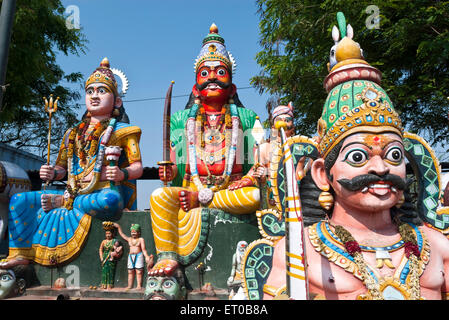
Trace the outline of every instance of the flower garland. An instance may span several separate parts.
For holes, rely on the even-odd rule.
[[[208,126],[207,117],[205,110],[203,106],[199,107],[199,112],[197,116],[197,120],[200,125],[201,123],[201,130],[198,132],[201,148],[205,148],[205,141],[204,136],[205,136],[204,132],[206,127]],[[225,104],[222,109],[220,113],[220,118],[218,122],[218,123],[213,127],[221,129],[224,121],[226,125],[224,129],[229,129],[232,127],[231,118],[229,111]]]
[[[222,176],[223,180],[220,185],[216,185],[210,188],[202,184],[197,169],[197,157],[195,141],[195,124],[200,133],[204,128],[204,124],[202,120],[205,116],[200,112],[198,119],[197,118],[200,109],[199,103],[198,99],[192,107],[186,124],[188,149],[189,153],[189,163],[193,181],[199,192],[198,198],[201,204],[205,205],[212,201],[214,193],[215,192],[224,188],[229,184],[230,178],[232,171],[233,165],[235,161],[240,121],[238,114],[237,107],[231,99],[229,107],[230,115],[226,118],[226,106],[222,110],[222,118],[225,114],[225,120],[226,128],[231,127],[230,144],[226,140],[225,163],[225,168]]]
[[[353,258],[362,276],[363,282],[365,286],[374,300],[384,300],[382,293],[380,292],[379,285],[369,271],[362,254],[362,250],[357,242],[349,232],[344,227],[336,225],[338,226],[334,226],[334,231],[337,236],[342,242],[346,250]],[[410,276],[409,280],[410,298],[414,300],[420,299],[419,268],[419,263],[420,251],[411,226],[404,222],[396,221],[401,236],[405,243],[404,247],[405,255],[410,260]]]
[[[69,135],[67,150],[68,162],[68,181],[66,191],[66,195],[64,203],[64,207],[69,210],[73,209],[73,203],[76,196],[80,194],[86,194],[91,192],[95,186],[101,174],[101,170],[104,159],[104,149],[110,138],[116,122],[115,118],[104,120],[96,124],[92,132],[88,134],[87,138],[85,137],[86,131],[90,122],[90,118],[86,118],[73,129],[72,129]],[[94,174],[88,186],[81,189],[81,183],[87,174],[88,165],[96,153],[97,155],[96,161],[94,167]],[[78,178],[73,172],[74,153],[76,152],[80,160],[80,164],[83,170],[82,178]],[[101,141],[100,148],[98,148],[98,141],[103,133],[103,137]]]
[[[87,165],[86,156],[86,151],[88,156],[92,157],[95,153],[97,149],[98,145],[98,141],[101,134],[106,128],[108,122],[106,121],[97,122],[92,131],[86,135],[86,132],[88,128],[90,123],[90,119],[88,118],[83,121],[75,128],[75,132],[78,145],[78,155],[83,166]],[[85,147],[89,146],[88,151]]]

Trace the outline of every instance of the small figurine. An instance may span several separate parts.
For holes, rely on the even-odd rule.
[[[102,269],[101,288],[106,289],[112,289],[114,286],[115,272],[117,260],[122,256],[123,251],[123,247],[120,242],[116,239],[114,237],[115,228],[113,223],[108,221],[103,221],[103,228],[105,231],[105,237],[106,239],[102,241],[100,246],[99,251],[100,260],[102,264]]]
[[[229,300],[233,299],[241,287],[242,285],[242,262],[245,251],[248,245],[247,241],[239,241],[237,245],[236,251],[233,256],[232,261],[232,267],[231,274],[227,281],[227,285],[229,289]]]
[[[137,276],[137,284],[136,289],[138,290],[142,289],[143,278],[144,260],[143,258],[145,257],[145,261],[149,270],[153,265],[153,255],[148,255],[145,245],[145,241],[141,236],[141,228],[139,224],[132,224],[130,229],[131,237],[129,237],[125,234],[123,232],[120,225],[117,223],[113,223],[114,227],[116,227],[121,237],[128,242],[130,248],[128,258],[128,284],[127,289],[131,289],[133,286],[135,277]]]

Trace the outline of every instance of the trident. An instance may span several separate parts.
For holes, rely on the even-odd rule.
[[[57,105],[59,98],[58,96],[55,101],[53,98],[53,94],[50,94],[50,97],[48,101],[46,97],[43,98],[43,99],[45,103],[45,112],[49,114],[49,126],[47,144],[47,165],[51,164],[50,163],[50,157],[51,137],[51,124],[52,116],[57,110]],[[49,181],[48,182],[47,180],[45,185],[48,185]]]

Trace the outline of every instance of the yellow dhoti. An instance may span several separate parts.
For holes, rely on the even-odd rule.
[[[179,196],[179,192],[183,190],[188,191],[192,191],[192,189],[180,187],[163,187],[155,190],[152,194],[150,199],[152,227],[157,254],[162,252],[173,253],[180,257],[186,257],[193,253],[198,247],[204,237],[204,229],[202,225],[205,219],[202,212],[202,208],[194,208],[187,212],[180,209]],[[207,208],[212,209],[219,209],[232,214],[249,214],[254,212],[259,209],[260,197],[259,189],[254,187],[245,187],[234,191],[226,190],[221,190],[215,193],[213,199]]]

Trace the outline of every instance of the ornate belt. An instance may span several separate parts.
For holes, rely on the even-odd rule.
[[[224,181],[224,177],[221,175],[211,175],[209,176],[200,176],[199,178],[202,184],[205,185],[212,186],[216,186],[221,185]],[[239,173],[235,174],[230,175],[230,182],[233,182],[239,180],[243,177],[243,173]],[[189,183],[193,183],[192,176],[188,174],[185,174],[184,179],[185,180],[191,182]]]

